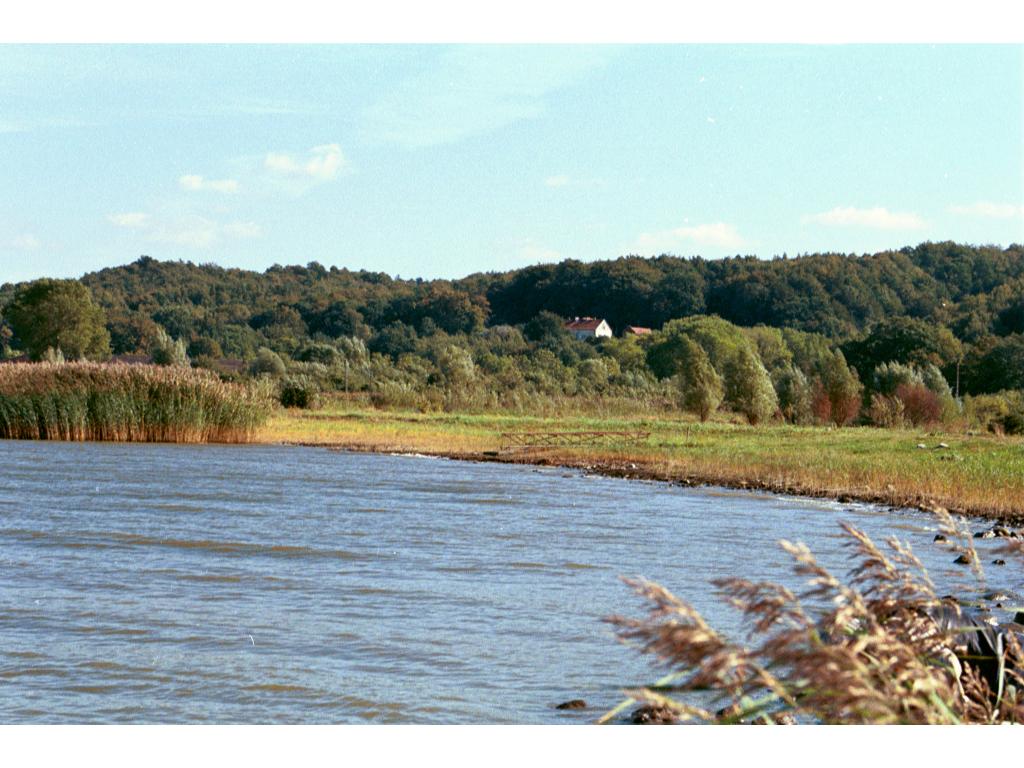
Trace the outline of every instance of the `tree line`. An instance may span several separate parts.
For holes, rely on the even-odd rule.
[[[683,407],[703,418],[725,408],[756,424],[768,420],[900,423],[962,416],[965,396],[993,395],[988,426],[1014,431],[1015,391],[1024,390],[1024,249],[926,243],[916,247],[862,256],[818,254],[762,260],[746,257],[718,260],[630,257],[586,264],[573,261],[445,281],[404,280],[377,273],[310,265],[270,268],[263,273],[147,258],[70,281],[43,280],[0,287],[0,340],[4,355],[103,359],[111,354],[146,353],[165,363],[186,362],[236,376],[240,366],[223,369],[225,359],[243,363],[246,373],[289,378],[293,404],[308,402],[319,388],[369,392],[379,403],[422,407],[524,407],[534,398],[590,396]],[[580,315],[602,316],[618,331],[628,324],[651,327],[656,332],[641,338],[578,342],[563,330],[563,318]]]

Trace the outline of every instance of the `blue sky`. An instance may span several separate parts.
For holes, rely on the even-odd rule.
[[[256,269],[312,261],[409,277],[453,277],[569,258],[595,261],[627,254],[774,255],[828,250],[861,253],[933,240],[1006,244],[1024,241],[1024,49],[1020,46],[369,46],[7,46],[0,46],[0,283],[44,276],[72,276],[148,256]]]

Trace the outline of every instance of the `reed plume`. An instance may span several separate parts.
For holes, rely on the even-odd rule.
[[[631,697],[602,718],[603,723],[637,703],[668,718],[708,723],[791,722],[881,724],[1024,723],[1024,658],[1019,627],[1000,630],[968,616],[955,601],[938,598],[926,571],[907,545],[891,538],[886,552],[856,527],[841,525],[855,566],[845,583],[819,564],[804,544],[781,542],[807,586],[799,595],[777,584],[732,578],[712,581],[721,596],[740,611],[749,628],[749,645],[728,640],[712,629],[692,606],[656,584],[641,579],[625,580],[650,608],[645,618],[609,617],[621,639],[656,657],[672,670],[655,685],[626,692]],[[984,578],[969,535],[955,526],[947,513],[939,510],[943,529],[960,540],[954,547],[968,554],[978,576]],[[698,706],[670,694],[710,691],[716,706]],[[1003,549],[1024,561],[1024,546],[1014,540]],[[827,606],[816,619],[808,606]]]

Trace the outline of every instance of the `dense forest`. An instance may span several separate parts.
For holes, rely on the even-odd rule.
[[[984,420],[1014,431],[1015,406],[1024,387],[1024,246],[980,247],[944,242],[867,255],[813,254],[764,260],[746,256],[719,260],[632,257],[589,263],[570,261],[500,273],[479,273],[455,281],[402,280],[380,273],[308,266],[274,266],[262,273],[141,257],[134,263],[89,274],[74,283],[86,289],[58,310],[40,311],[46,282],[0,286],[0,338],[4,357],[58,355],[94,358],[135,352],[214,369],[228,375],[269,375],[291,380],[301,403],[309,390],[367,391],[380,403],[421,407],[523,407],[534,398],[585,395],[674,403],[704,416],[723,406],[756,422],[764,419],[896,421],[954,417],[965,409],[962,396],[1004,393]],[[578,316],[606,318],[617,338],[579,342],[564,331],[561,320]],[[89,343],[41,323],[40,316],[65,317],[69,306],[88,306]],[[655,333],[637,338],[620,336],[626,325],[652,328]]]

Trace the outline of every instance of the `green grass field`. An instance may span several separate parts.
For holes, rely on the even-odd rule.
[[[257,434],[258,441],[334,445],[356,450],[410,452],[472,458],[501,449],[501,432],[524,431],[641,430],[650,432],[650,438],[634,446],[613,442],[587,448],[556,448],[520,453],[503,453],[485,458],[578,466],[633,476],[774,490],[809,495],[854,498],[898,505],[940,505],[955,511],[998,517],[1024,517],[1024,439],[923,430],[888,430],[864,427],[836,429],[779,425],[754,427],[723,421],[700,423],[682,414],[644,417],[573,415],[529,416],[497,414],[430,413],[377,411],[357,402],[334,402],[317,411],[278,411]]]

